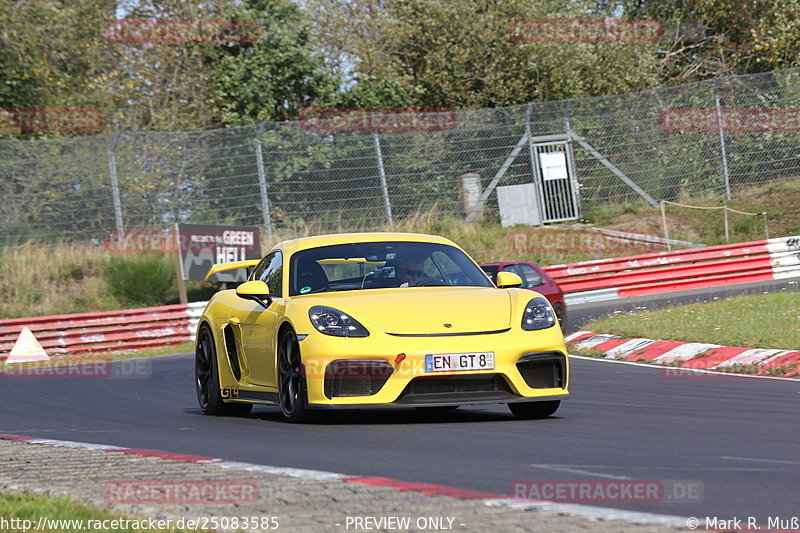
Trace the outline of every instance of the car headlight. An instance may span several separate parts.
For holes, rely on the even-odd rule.
[[[551,306],[545,298],[541,297],[537,297],[528,302],[525,308],[522,321],[522,328],[529,331],[545,329],[555,325],[557,321]]]
[[[312,306],[309,311],[309,318],[316,329],[323,334],[342,337],[367,337],[369,334],[365,327],[357,321],[345,313],[334,308],[323,306]]]

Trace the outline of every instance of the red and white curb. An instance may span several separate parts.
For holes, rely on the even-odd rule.
[[[436,484],[406,482],[389,478],[355,476],[316,470],[282,467],[231,461],[215,458],[151,450],[127,448],[118,446],[48,439],[8,434],[0,434],[0,440],[10,441],[33,445],[37,444],[112,453],[120,453],[141,457],[147,457],[205,465],[226,469],[250,471],[323,481],[338,480],[351,483],[360,483],[378,487],[391,487],[401,491],[411,491],[427,495],[435,495],[479,501],[488,506],[501,506],[519,510],[536,510],[544,512],[577,516],[594,520],[614,521],[623,521],[640,524],[653,524],[685,529],[688,518],[684,517],[614,509],[578,504],[573,504],[542,500],[532,500],[511,498],[506,495],[460,489]]]
[[[800,351],[772,349],[762,349],[724,346],[711,344],[640,338],[624,338],[617,336],[586,331],[579,331],[565,337],[565,341],[578,350],[587,350],[604,353],[607,359],[634,361],[645,361],[658,364],[670,364],[685,368],[726,371],[739,366],[757,366],[757,375],[778,375],[800,377]],[[780,373],[781,369],[786,369],[784,374]]]

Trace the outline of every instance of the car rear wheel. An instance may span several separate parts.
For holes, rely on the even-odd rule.
[[[554,414],[560,406],[560,399],[553,401],[530,402],[514,403],[509,403],[508,406],[510,410],[516,417],[524,419],[539,419],[548,417]]]
[[[278,353],[279,401],[282,412],[286,419],[291,422],[301,422],[308,421],[311,417],[311,412],[308,408],[304,378],[302,374],[299,342],[294,331],[287,329],[281,334]]]
[[[196,345],[195,364],[195,382],[198,401],[203,412],[207,415],[246,415],[252,410],[252,404],[241,404],[225,403],[221,396],[219,384],[219,376],[214,339],[210,329],[206,324],[200,328]]]

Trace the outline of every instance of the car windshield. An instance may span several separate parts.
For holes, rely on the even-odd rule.
[[[292,256],[290,268],[290,295],[351,290],[360,290],[401,287],[444,286],[463,286],[492,287],[491,283],[482,270],[470,260],[466,254],[454,246],[420,242],[370,242],[326,246],[304,250],[296,253]]]

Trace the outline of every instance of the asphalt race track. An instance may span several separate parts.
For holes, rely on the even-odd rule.
[[[242,418],[205,417],[198,409],[193,386],[193,355],[183,354],[144,360],[148,375],[122,379],[0,379],[0,433],[15,434],[194,454],[278,466],[286,466],[438,484],[508,495],[513,480],[621,479],[675,480],[702,487],[701,502],[613,504],[592,501],[588,504],[669,515],[726,518],[752,516],[765,525],[769,517],[796,517],[800,490],[800,411],[800,381],[707,376],[682,379],[668,378],[660,368],[573,358],[570,398],[552,419],[525,422],[512,417],[505,406],[468,407],[444,414],[412,410],[330,412],[321,423],[300,426],[284,422],[277,408],[256,407],[250,416]],[[619,301],[572,308],[570,317],[572,331],[589,315],[620,307]],[[684,297],[695,300],[713,298],[720,291],[708,290]],[[653,298],[649,303],[664,303],[664,298]],[[641,307],[644,301],[624,303]],[[765,287],[748,287],[761,292]]]

